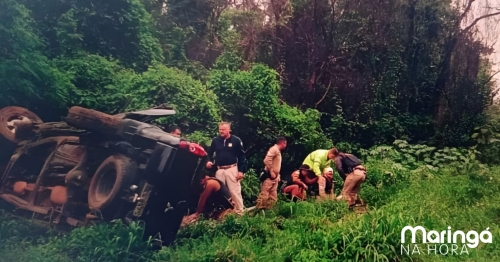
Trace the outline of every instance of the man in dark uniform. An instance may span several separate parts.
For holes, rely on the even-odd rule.
[[[183,226],[194,222],[198,220],[202,215],[216,220],[220,219],[235,207],[232,201],[231,196],[228,189],[223,182],[213,177],[205,176],[199,183],[204,187],[199,199],[197,208],[195,213],[191,215],[184,217],[182,224]]]
[[[232,198],[235,203],[235,213],[241,215],[243,214],[245,208],[243,203],[243,199],[241,193],[241,186],[240,182],[243,178],[247,168],[246,163],[245,153],[243,149],[243,144],[240,138],[230,134],[230,124],[226,122],[219,123],[219,130],[220,136],[213,139],[207,153],[208,153],[208,161],[206,165],[206,169],[212,169],[215,165],[217,169],[215,173],[215,177],[224,183],[228,188]],[[214,153],[216,154],[214,164],[213,157]]]

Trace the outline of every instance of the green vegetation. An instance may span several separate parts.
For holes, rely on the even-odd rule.
[[[376,261],[461,261],[465,258],[475,261],[497,261],[500,257],[500,243],[495,240],[499,233],[500,197],[497,192],[500,188],[500,167],[485,167],[474,160],[464,161],[453,161],[437,170],[417,160],[418,169],[402,163],[412,156],[387,146],[374,148],[367,157],[368,178],[361,191],[361,196],[370,203],[370,212],[362,215],[348,212],[344,202],[329,201],[320,203],[308,202],[293,203],[282,201],[273,209],[241,218],[231,216],[221,223],[205,220],[182,229],[174,245],[156,252],[148,251],[149,243],[141,240],[141,229],[137,224],[127,228],[120,223],[77,229],[65,236],[54,236],[55,233],[38,235],[44,231],[27,222],[15,220],[3,214],[0,224],[0,250],[5,258],[14,261],[51,261],[55,258],[59,261],[326,261],[344,261],[353,260]],[[450,226],[455,230],[475,230],[480,232],[488,228],[493,236],[493,244],[480,244],[476,249],[468,248],[469,254],[443,256],[438,253],[429,255],[426,248],[421,249],[421,255],[411,255],[401,254],[400,242],[401,230],[406,225],[421,225],[430,229],[442,230]],[[246,181],[246,187],[257,186]],[[247,198],[252,191],[244,191]],[[446,157],[455,155],[442,153]]]
[[[494,89],[492,66],[482,55],[491,51],[484,40],[475,38],[475,18],[487,23],[496,16],[483,14],[470,20],[471,8],[450,5],[450,1],[424,0],[353,1],[299,0],[275,2],[272,10],[257,10],[246,2],[238,9],[227,7],[227,1],[177,0],[116,0],[100,1],[74,0],[3,0],[0,5],[0,108],[11,105],[27,107],[46,121],[58,121],[71,105],[79,105],[113,114],[130,110],[142,109],[164,103],[175,106],[177,114],[160,122],[179,125],[187,138],[207,146],[217,131],[217,122],[223,120],[233,122],[233,132],[243,140],[251,168],[243,182],[242,189],[246,205],[251,206],[260,190],[256,174],[262,167],[262,158],[277,136],[286,136],[290,144],[283,155],[282,175],[290,174],[310,151],[335,145],[341,150],[354,153],[363,158],[369,171],[360,195],[370,204],[371,212],[362,216],[348,213],[344,203],[335,202],[294,204],[280,201],[276,208],[250,217],[230,218],[221,224],[205,221],[182,230],[174,246],[153,253],[141,238],[141,226],[124,227],[121,223],[77,229],[66,235],[46,230],[2,212],[0,216],[0,251],[5,261],[338,261],[360,260],[377,261],[426,260],[426,256],[403,256],[399,250],[400,230],[409,223],[439,230],[451,225],[453,229],[482,231],[489,227],[494,243],[468,250],[472,261],[500,261],[498,238],[500,160],[500,108],[492,102],[499,89]],[[463,256],[438,256],[432,260],[460,260]],[[334,186],[337,194],[342,186],[341,181]]]
[[[197,0],[117,0],[93,4],[83,0],[8,0],[1,3],[0,84],[2,88],[0,107],[16,104],[38,113],[45,121],[58,120],[71,105],[80,105],[110,113],[114,113],[166,103],[176,107],[179,116],[166,120],[168,124],[178,124],[188,136],[193,135],[197,140],[206,142],[215,132],[214,123],[222,119],[235,123],[233,131],[241,137],[248,149],[248,155],[259,168],[259,157],[278,133],[290,138],[293,153],[286,160],[293,167],[312,149],[342,142],[349,149],[364,148],[391,143],[396,139],[436,146],[470,146],[473,128],[487,124],[484,115],[496,92],[493,87],[491,63],[480,55],[489,48],[471,34],[475,24],[462,28],[471,10],[451,7],[446,1],[431,0],[419,1],[390,0],[381,4],[366,0],[352,6],[349,1],[286,1],[274,10],[255,10],[246,4],[240,9],[229,8],[226,2],[205,2]],[[268,12],[274,13],[266,24],[262,22]],[[478,17],[487,24],[494,16]]]

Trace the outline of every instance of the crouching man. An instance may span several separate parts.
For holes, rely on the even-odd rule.
[[[357,200],[359,191],[362,184],[366,178],[366,168],[362,165],[360,160],[356,157],[354,155],[341,152],[334,148],[333,152],[335,156],[335,165],[340,177],[344,180],[344,185],[342,191],[342,195],[337,198],[339,200],[343,198],[348,203],[349,209],[353,209],[356,205]]]
[[[316,200],[320,201],[328,199],[328,197],[325,190],[327,181],[326,180],[322,173],[323,170],[328,167],[334,167],[333,159],[335,158],[334,152],[339,152],[334,148],[329,150],[319,149],[312,152],[304,159],[303,164],[308,166],[313,170],[309,170],[309,174],[317,176],[316,181],[317,179],[318,191],[317,189],[318,194]]]
[[[181,226],[186,226],[184,225],[190,224],[196,221],[203,215],[206,217],[216,220],[220,220],[226,215],[230,213],[234,210],[234,204],[231,198],[231,195],[226,185],[221,181],[213,177],[205,176],[200,182],[203,188],[203,190],[199,199],[197,208],[195,213],[191,215],[184,217]]]
[[[309,166],[304,163],[300,168],[292,173],[291,178],[291,184],[287,186],[283,189],[283,193],[287,194],[287,197],[295,201],[298,200],[306,200],[306,191],[308,191],[310,187],[317,184],[319,177],[312,173]]]

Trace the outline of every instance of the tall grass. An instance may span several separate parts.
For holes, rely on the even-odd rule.
[[[411,177],[409,186],[392,196],[388,204],[363,215],[359,215],[347,212],[344,203],[280,203],[275,210],[260,214],[255,217],[245,217],[239,220],[228,220],[220,225],[206,222],[195,225],[183,230],[175,247],[162,249],[155,258],[159,261],[215,261],[220,257],[224,261],[427,261],[431,260],[460,261],[467,259],[474,261],[500,261],[500,245],[496,242],[469,250],[470,255],[454,256],[429,255],[426,250],[422,250],[421,255],[408,256],[401,253],[400,245],[401,229],[407,225],[421,225],[429,229],[441,230],[450,226],[455,230],[475,230],[479,232],[489,227],[494,239],[500,235],[498,224],[500,207],[498,193],[500,168],[494,168],[488,171],[479,171],[467,174],[454,172],[445,169],[431,177],[415,175]],[[236,231],[228,233],[224,229],[228,227]]]
[[[423,165],[415,169],[386,157],[374,157],[367,160],[368,177],[361,190],[361,197],[369,202],[370,212],[362,215],[349,212],[344,202],[327,201],[319,203],[309,202],[292,203],[280,201],[274,209],[240,217],[230,216],[222,223],[203,220],[181,230],[174,245],[156,252],[150,251],[150,244],[141,240],[142,230],[139,226],[125,227],[119,223],[78,229],[64,236],[38,231],[38,237],[33,237],[33,226],[19,220],[13,220],[4,215],[0,223],[0,250],[2,257],[12,261],[212,261],[500,261],[499,227],[500,217],[500,167],[485,167],[474,163],[462,165],[447,164],[438,169]],[[455,230],[475,230],[480,232],[488,227],[493,236],[493,244],[480,244],[476,249],[468,249],[469,255],[430,255],[425,248],[420,255],[402,255],[400,247],[401,229],[407,225],[420,225],[431,230],[442,230],[450,226]],[[336,188],[342,188],[340,183]]]

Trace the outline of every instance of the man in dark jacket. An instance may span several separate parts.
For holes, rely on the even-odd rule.
[[[241,192],[241,186],[240,182],[243,178],[247,168],[246,163],[245,152],[243,148],[243,143],[239,137],[230,134],[230,124],[226,122],[219,123],[219,130],[220,136],[213,139],[207,153],[208,153],[208,161],[206,165],[206,169],[211,169],[215,166],[217,169],[215,177],[224,183],[228,188],[233,200],[235,203],[235,213],[241,215],[243,214],[245,209]],[[214,152],[216,154],[214,162],[213,156]]]
[[[335,147],[333,153],[334,154],[335,164],[340,177],[344,180],[344,184],[341,195],[336,199],[344,198],[347,202],[350,209],[351,209],[355,206],[357,198],[361,185],[366,179],[366,168],[361,165],[361,161],[356,157],[354,155],[341,152],[340,153]]]

